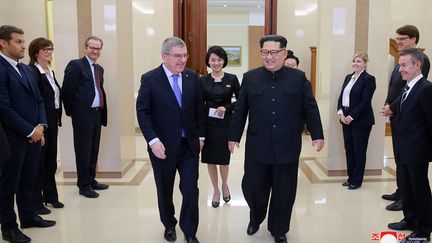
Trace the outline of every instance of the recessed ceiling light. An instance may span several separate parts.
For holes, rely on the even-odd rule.
[[[223,7],[227,7],[226,3],[225,5],[224,3]]]

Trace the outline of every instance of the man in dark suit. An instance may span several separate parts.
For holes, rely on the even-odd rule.
[[[400,52],[399,64],[402,77],[407,83],[401,95],[396,101],[397,108],[394,113],[396,122],[396,138],[398,146],[396,148],[395,155],[399,162],[397,170],[398,183],[403,206],[404,219],[399,222],[389,224],[388,227],[397,230],[413,230],[414,232],[406,238],[422,238],[429,241],[432,228],[432,198],[428,178],[428,169],[429,163],[432,159],[432,84],[422,75],[421,70],[423,59],[422,53],[416,48],[409,48]]]
[[[71,116],[72,120],[75,152],[79,193],[84,196],[90,198],[96,198],[100,195],[94,190],[103,190],[108,189],[108,185],[100,183],[95,180],[101,133],[101,126],[107,126],[107,104],[106,95],[103,87],[104,79],[104,69],[97,62],[101,54],[103,42],[99,37],[91,36],[85,40],[85,55],[83,58],[70,61],[65,69],[63,85],[61,92],[66,115]]]
[[[180,216],[180,227],[184,234],[188,243],[197,243],[196,233],[198,225],[198,189],[197,184],[198,176],[199,152],[203,145],[204,127],[203,103],[196,72],[185,67],[188,56],[187,49],[184,41],[176,37],[170,37],[163,42],[161,52],[163,64],[156,68],[144,74],[141,79],[141,86],[139,91],[136,105],[138,122],[142,132],[148,144],[148,150],[154,173],[157,190],[160,218],[165,228],[164,238],[168,241],[176,241],[176,233],[175,228],[177,221],[174,215],[175,211],[172,199],[176,170],[180,176],[180,188],[183,198]]]
[[[0,118],[4,123],[4,127],[11,150],[11,157],[2,164],[0,179],[0,220],[3,239],[12,242],[28,242],[32,240],[20,231],[16,222],[16,215],[14,209],[14,199],[16,194],[17,205],[21,224],[21,228],[38,227],[49,227],[54,225],[55,221],[44,220],[37,215],[33,199],[34,186],[39,165],[39,158],[41,146],[44,142],[44,130],[46,126],[45,111],[42,98],[37,87],[36,78],[29,67],[19,62],[19,59],[23,58],[26,49],[23,31],[15,26],[3,25],[0,29]]]
[[[301,137],[305,122],[313,140],[312,144],[319,152],[324,145],[323,131],[318,107],[312,93],[310,82],[306,78],[304,72],[297,69],[284,67],[284,60],[287,55],[286,45],[287,41],[283,36],[275,35],[261,37],[260,44],[263,67],[252,70],[244,74],[239,98],[236,105],[230,129],[229,142],[229,147],[232,153],[241,139],[246,120],[249,113],[245,153],[245,172],[242,183],[243,194],[250,208],[250,221],[246,231],[250,235],[255,233],[266,216],[267,207],[271,191],[268,221],[268,229],[274,237],[275,241],[279,243],[287,242],[286,234],[289,230],[290,220],[296,193],[298,168],[302,141]]]
[[[390,116],[391,125],[392,133],[392,140],[395,157],[396,167],[397,169],[398,162],[395,151],[397,146],[397,141],[396,137],[397,131],[395,130],[395,126],[396,120],[390,115],[397,109],[397,105],[395,101],[399,95],[400,96],[402,90],[406,83],[406,80],[403,79],[399,71],[399,64],[394,69],[391,76],[388,90],[388,94],[385,103],[385,105],[381,113]],[[396,43],[399,51],[409,48],[416,48],[419,41],[419,31],[416,26],[410,25],[406,25],[401,27],[396,30]],[[394,193],[390,194],[383,195],[382,198],[387,200],[396,201],[386,207],[387,210],[393,211],[397,211],[402,210],[402,202],[400,198],[399,190],[397,189]],[[422,72],[423,76],[427,79],[430,68],[430,64],[429,59],[427,55],[423,53],[423,57],[424,61],[422,67]],[[397,185],[399,188],[399,183],[397,179]]]

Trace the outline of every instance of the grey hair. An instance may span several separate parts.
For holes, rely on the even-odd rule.
[[[182,48],[187,46],[186,45],[185,43],[182,39],[172,36],[174,37],[169,37],[164,40],[161,49],[161,53],[164,54],[169,54],[173,47],[177,46]]]

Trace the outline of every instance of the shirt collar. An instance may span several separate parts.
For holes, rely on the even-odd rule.
[[[407,82],[407,84],[410,89],[422,78],[423,78],[423,76],[421,73],[409,82]]]
[[[39,63],[35,62],[35,64],[34,64],[38,69],[41,74],[45,74],[46,73],[44,69],[43,68]],[[52,71],[49,65],[48,67],[48,71],[51,72]]]
[[[0,51],[0,55],[4,58],[14,67],[16,67],[19,62],[20,64],[19,60],[15,60],[5,55],[1,52]]]
[[[90,66],[94,66],[92,65],[96,63],[92,60],[86,55],[85,56],[90,65]]]
[[[162,66],[167,77],[169,78],[174,75],[170,70],[169,72],[169,69],[164,65],[166,64],[162,64]],[[182,73],[177,74],[181,77],[182,75]]]

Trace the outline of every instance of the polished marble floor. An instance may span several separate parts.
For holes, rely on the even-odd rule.
[[[79,196],[73,180],[62,178],[60,172],[58,177],[60,198],[67,205],[62,209],[53,209],[52,213],[44,218],[57,220],[57,225],[51,228],[43,229],[32,228],[23,230],[37,243],[84,243],[88,242],[97,243],[164,243],[163,234],[163,227],[159,219],[153,174],[149,165],[142,136],[137,136],[137,163],[123,179],[100,179],[111,184],[110,190],[102,191],[99,199],[89,199]],[[320,155],[313,151],[308,137],[304,137],[302,168],[299,171],[298,191],[291,222],[291,229],[287,235],[288,242],[303,243],[351,243],[380,242],[371,240],[372,234],[388,230],[386,226],[389,222],[397,221],[402,218],[402,212],[389,212],[383,208],[389,203],[381,198],[381,194],[391,192],[395,189],[393,161],[392,160],[390,140],[386,138],[386,154],[388,165],[386,172],[381,176],[366,177],[366,181],[361,189],[350,191],[340,185],[344,177],[328,177],[322,172],[314,159]],[[200,194],[200,223],[197,236],[202,243],[243,243],[274,242],[267,229],[265,220],[260,229],[254,236],[249,236],[245,233],[248,222],[248,208],[243,198],[240,186],[243,168],[243,145],[232,157],[229,181],[232,200],[216,209],[210,206],[212,190],[206,167],[201,165],[199,182]],[[174,198],[178,210],[181,200],[179,191],[176,187]],[[177,228],[178,242],[184,242],[184,238],[178,226]]]

